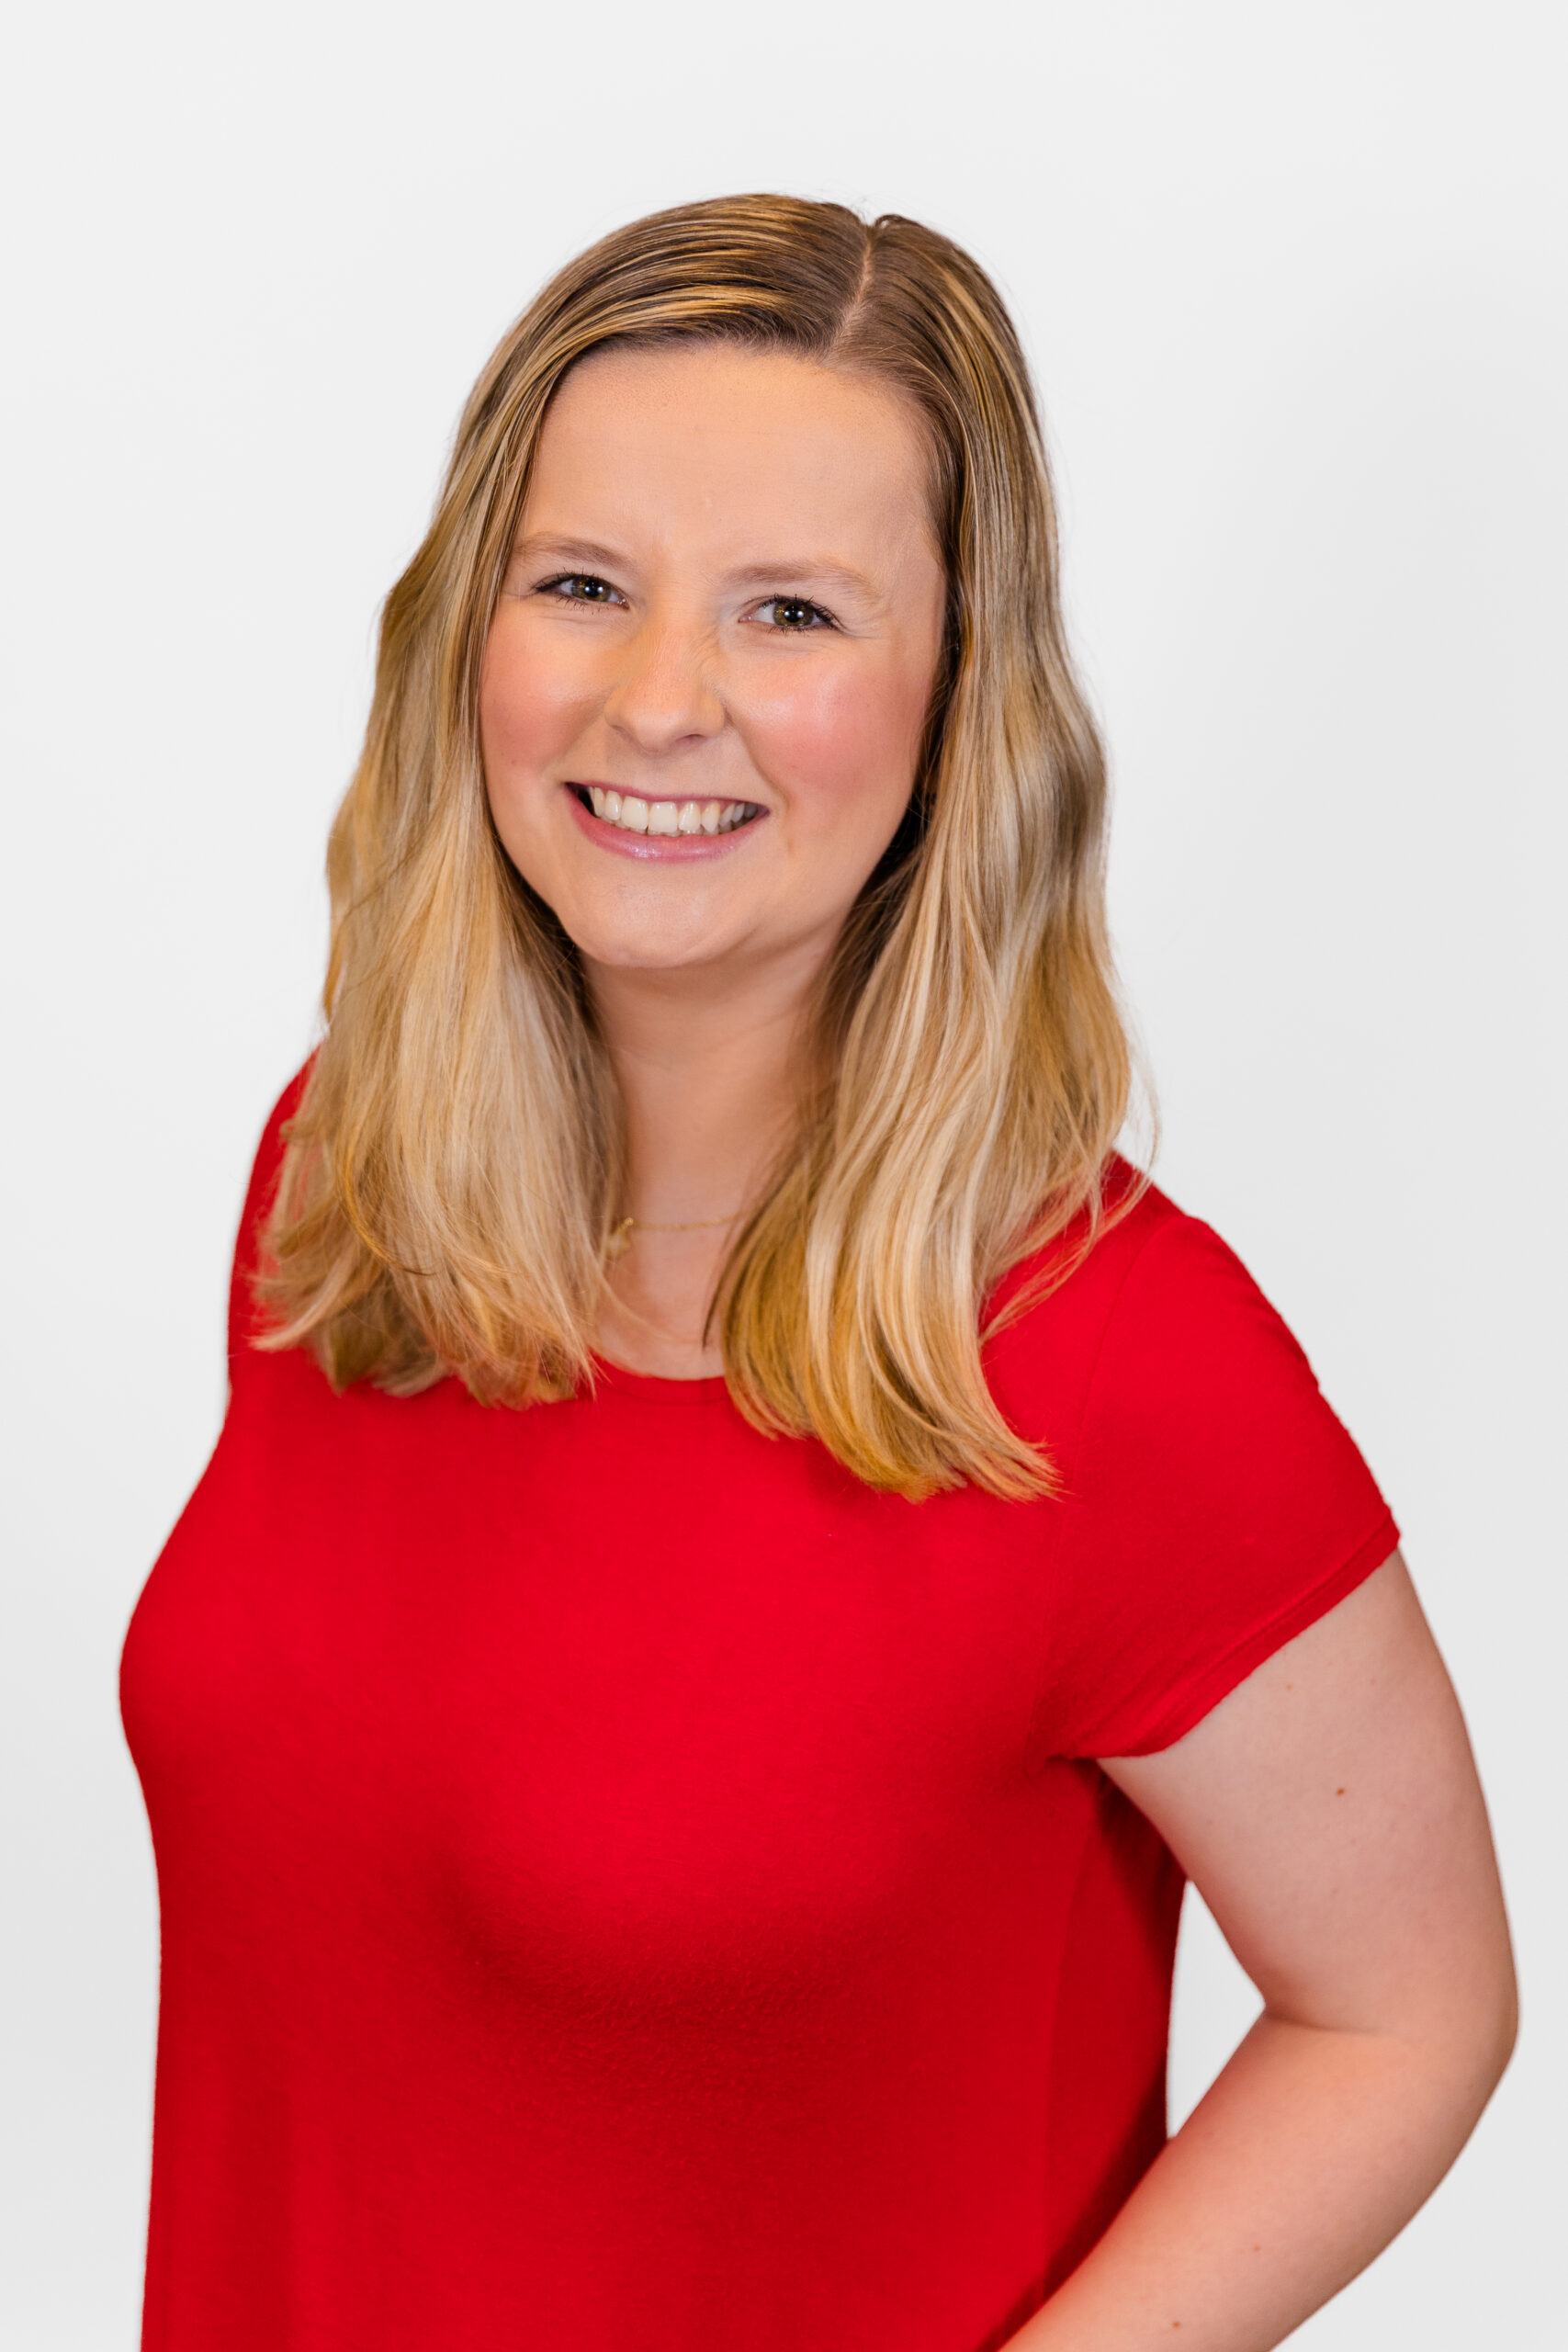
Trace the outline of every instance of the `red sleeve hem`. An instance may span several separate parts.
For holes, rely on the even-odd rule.
[[[1260,1626],[1175,1692],[1156,1724],[1134,1745],[1103,1753],[1140,1757],[1164,1750],[1188,1733],[1222,1700],[1287,1642],[1316,1622],[1383,1564],[1400,1544],[1399,1528],[1386,1507],[1375,1528],[1337,1570]]]

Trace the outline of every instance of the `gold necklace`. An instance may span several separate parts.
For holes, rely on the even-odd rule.
[[[606,1255],[616,1260],[628,1249],[633,1228],[666,1233],[716,1228],[737,1221],[746,1212],[739,1211],[715,1219],[687,1221],[674,1224],[662,1224],[638,1219],[629,1216],[618,1221],[613,1228],[606,1244]]]

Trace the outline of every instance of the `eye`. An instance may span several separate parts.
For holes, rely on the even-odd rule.
[[[770,597],[755,609],[754,616],[780,633],[802,633],[819,628],[834,628],[838,625],[825,609],[797,595],[781,594]]]
[[[609,605],[622,601],[618,593],[604,580],[595,575],[570,573],[556,576],[539,583],[536,593],[552,596],[560,601],[593,605]]]

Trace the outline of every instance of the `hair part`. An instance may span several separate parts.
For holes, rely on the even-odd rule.
[[[1103,1177],[1128,1105],[1131,1061],[1111,975],[1103,907],[1105,761],[1061,630],[1054,506],[1029,373],[1007,311],[985,272],[950,239],[895,214],[866,222],[842,206],[759,194],[687,205],[620,228],[559,272],[502,341],[468,398],[429,533],[386,602],[366,746],[332,831],[326,1027],[288,1135],[259,1291],[274,1319],[263,1346],[308,1345],[335,1386],[366,1377],[400,1395],[455,1374],[481,1402],[558,1399],[590,1380],[606,1249],[626,1183],[625,1110],[571,942],[504,855],[488,808],[478,728],[480,666],[547,408],[569,370],[596,349],[716,340],[859,370],[901,390],[923,419],[931,455],[932,525],[949,585],[945,642],[908,818],[843,928],[815,998],[816,1087],[789,1150],[728,1258],[713,1307],[729,1386],[740,1411],[768,1432],[816,1436],[860,1479],[914,1498],[966,1480],[1010,1497],[1049,1488],[1049,1462],[1007,1425],[982,1369],[982,1306],[1007,1268],[1046,1248],[1028,1295],[1071,1270],[1109,1213]]]

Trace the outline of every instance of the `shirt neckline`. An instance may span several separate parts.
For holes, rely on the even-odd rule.
[[[591,1357],[595,1388],[643,1397],[649,1401],[679,1406],[699,1404],[728,1392],[727,1377],[722,1374],[692,1377],[657,1375],[632,1371],[594,1351]]]

